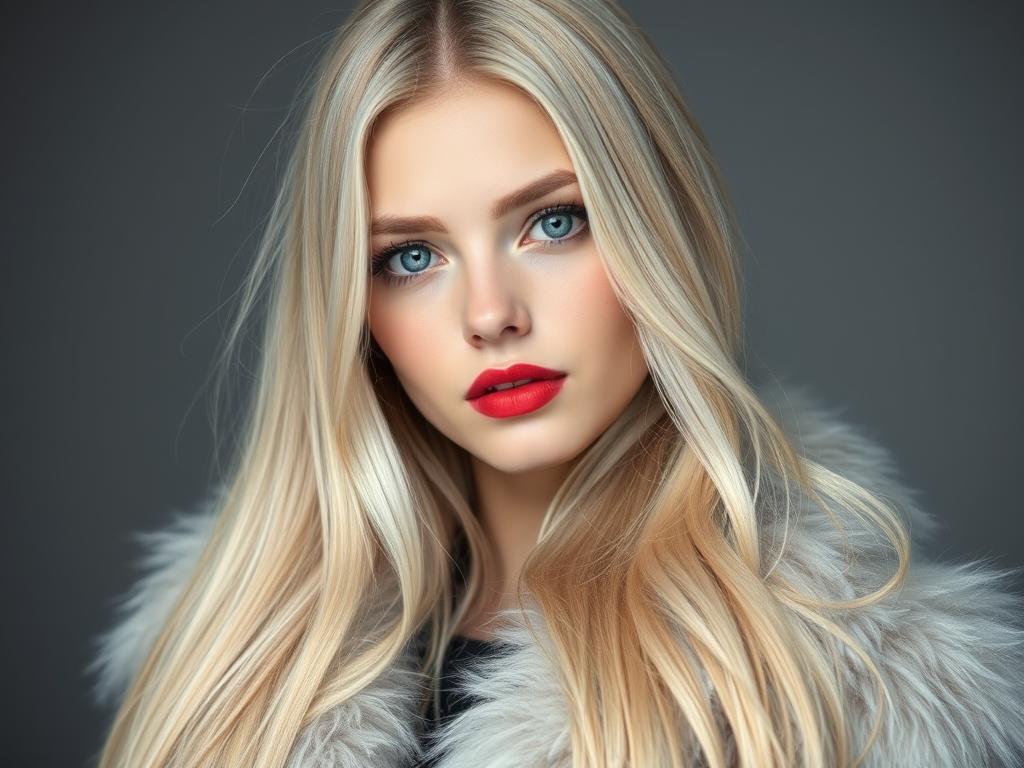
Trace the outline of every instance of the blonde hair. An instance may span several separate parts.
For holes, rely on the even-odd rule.
[[[586,450],[552,501],[519,583],[546,622],[569,711],[573,766],[681,766],[698,754],[710,768],[848,765],[865,757],[869,744],[851,744],[840,664],[852,652],[878,680],[876,738],[886,687],[869,657],[829,616],[876,602],[902,584],[911,546],[898,510],[868,489],[799,454],[744,378],[736,222],[708,145],[658,54],[627,14],[613,2],[557,0],[378,0],[360,4],[334,37],[309,83],[294,146],[221,360],[227,363],[264,291],[269,288],[258,373],[212,534],[182,594],[122,702],[102,754],[100,766],[179,765],[282,766],[301,729],[384,674],[421,630],[430,640],[424,668],[436,679],[442,650],[460,619],[477,608],[492,559],[477,521],[467,455],[417,413],[367,332],[369,209],[364,172],[368,135],[379,115],[478,77],[505,81],[527,92],[550,115],[575,166],[593,235],[622,306],[636,324],[651,375],[622,416]],[[778,568],[787,540],[764,542],[759,534],[771,520],[790,530],[801,496],[873,521],[890,541],[898,559],[895,573],[872,593],[854,597],[805,593]],[[451,552],[464,543],[469,566],[465,589],[454,589]]]

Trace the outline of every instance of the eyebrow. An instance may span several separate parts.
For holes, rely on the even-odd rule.
[[[565,170],[556,170],[504,196],[495,202],[491,210],[492,219],[498,219],[514,209],[527,204],[553,191],[568,185],[578,183],[577,177],[573,172]],[[371,235],[387,233],[398,234],[413,234],[421,232],[432,232],[447,233],[448,231],[438,217],[428,216],[406,217],[383,215],[374,219],[371,226]]]

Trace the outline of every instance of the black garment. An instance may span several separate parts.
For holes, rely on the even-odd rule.
[[[424,752],[432,744],[435,731],[438,727],[468,708],[476,701],[460,687],[457,673],[474,659],[494,655],[500,652],[498,642],[482,640],[461,635],[454,635],[448,645],[442,665],[442,673],[440,683],[440,713],[435,713],[431,707],[425,729],[420,735],[420,742]],[[429,768],[436,763],[425,759],[418,764],[416,768]]]

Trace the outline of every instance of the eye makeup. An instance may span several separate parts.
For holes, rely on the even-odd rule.
[[[375,253],[371,258],[371,276],[379,276],[387,285],[403,285],[416,280],[431,270],[426,268],[418,272],[405,275],[397,275],[386,268],[387,262],[394,256],[406,249],[416,247],[430,254],[434,253],[428,244],[421,241],[410,240],[398,243],[392,243]],[[554,204],[532,214],[527,232],[531,231],[545,217],[558,214],[564,214],[580,219],[583,224],[577,231],[559,238],[533,241],[538,249],[549,249],[578,238],[588,231],[588,221],[586,209],[580,202],[568,201]]]

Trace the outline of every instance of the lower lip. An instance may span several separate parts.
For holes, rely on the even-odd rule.
[[[552,400],[560,391],[567,377],[563,376],[555,379],[541,380],[510,389],[492,392],[469,400],[470,405],[483,415],[495,418],[507,418],[522,415],[539,409]]]

